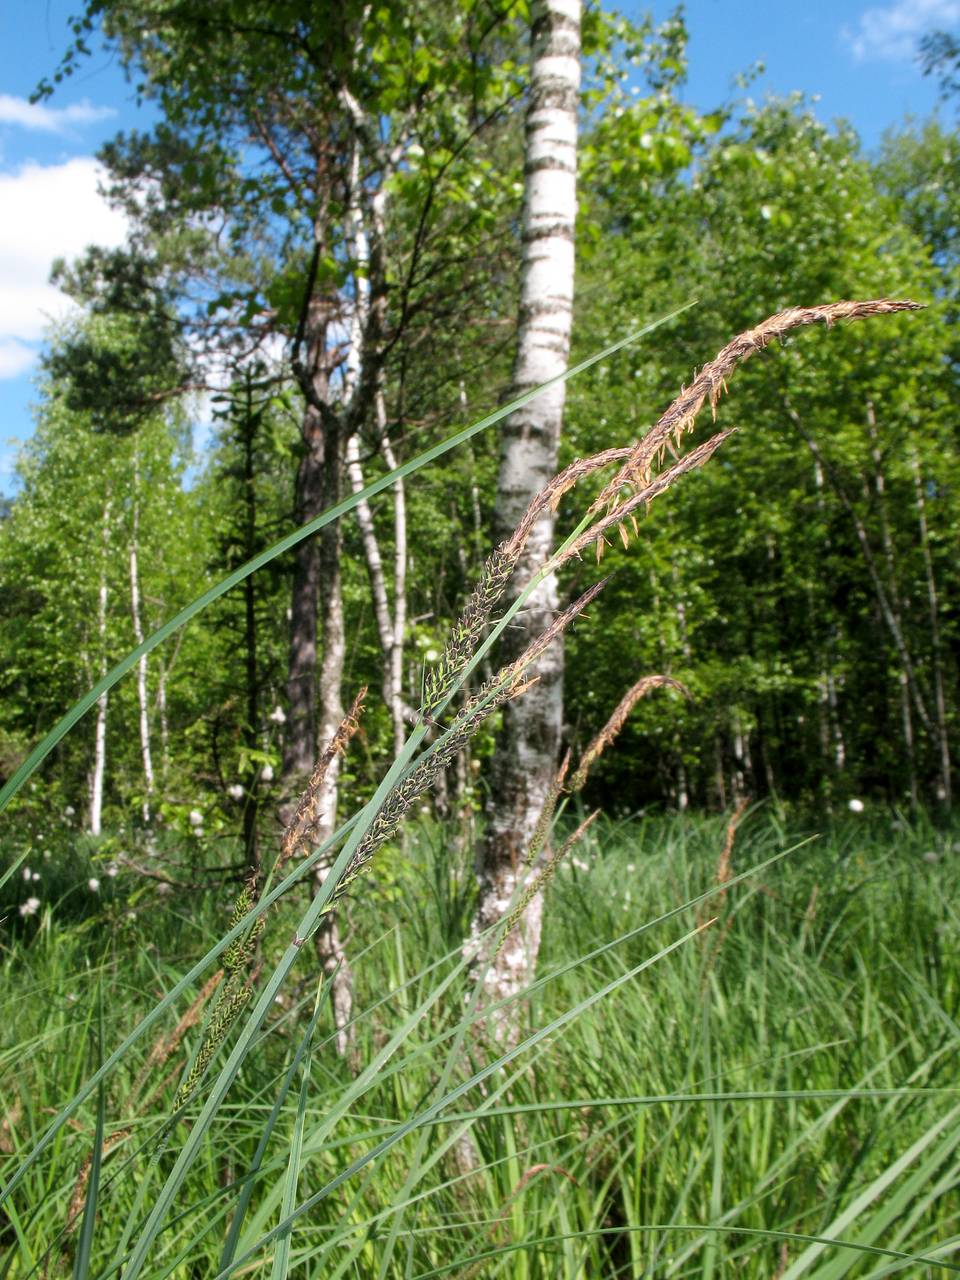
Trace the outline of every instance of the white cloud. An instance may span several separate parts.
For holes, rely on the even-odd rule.
[[[0,337],[0,379],[18,377],[28,369],[35,359],[35,352],[28,347],[14,339]]]
[[[857,60],[911,61],[915,58],[920,37],[932,30],[953,27],[960,21],[960,0],[895,0],[885,6],[871,6],[862,13],[856,28],[845,27],[842,34]]]
[[[51,108],[38,103],[31,103],[26,99],[0,93],[0,124],[13,125],[44,132],[63,133],[73,127],[97,122],[113,117],[116,113],[112,108],[95,106],[86,100],[61,108]]]
[[[10,378],[24,371],[29,350],[23,344],[40,340],[50,320],[65,316],[71,305],[64,295],[47,281],[53,259],[60,257],[72,258],[94,243],[109,247],[123,243],[126,227],[124,216],[108,206],[97,191],[99,167],[92,157],[79,157],[58,165],[27,164],[16,172],[0,175],[0,377]]]

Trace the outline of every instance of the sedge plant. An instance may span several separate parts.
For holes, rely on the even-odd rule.
[[[687,453],[677,453],[705,403],[715,405],[736,365],[799,325],[853,320],[914,309],[916,304],[883,299],[787,310],[738,337],[708,364],[639,442],[572,463],[534,499],[516,531],[494,551],[426,683],[420,714],[406,744],[368,804],[319,849],[307,853],[315,792],[308,787],[284,840],[275,869],[277,885],[250,886],[240,895],[230,929],[172,988],[83,1085],[27,1151],[0,1192],[13,1231],[21,1275],[36,1274],[45,1266],[28,1240],[30,1210],[22,1194],[45,1152],[57,1153],[65,1127],[93,1093],[98,1097],[98,1122],[83,1211],[83,1246],[74,1253],[74,1275],[156,1277],[189,1273],[190,1260],[211,1232],[226,1233],[215,1276],[240,1274],[270,1258],[276,1280],[298,1266],[308,1275],[386,1274],[400,1237],[395,1225],[417,1200],[419,1183],[480,1117],[503,1113],[533,1064],[582,1018],[709,926],[706,915],[682,936],[619,967],[542,1025],[461,1071],[462,1055],[477,1052],[469,1029],[491,1013],[472,998],[438,1036],[408,1051],[417,1024],[452,1002],[475,955],[451,952],[395,1032],[377,1046],[352,1081],[311,1118],[309,1058],[323,1049],[314,1039],[321,997],[267,1117],[252,1164],[205,1200],[183,1205],[182,1193],[229,1113],[228,1099],[249,1058],[263,1048],[265,1023],[304,946],[326,914],[335,911],[462,745],[499,705],[524,693],[538,655],[603,590],[602,580],[566,609],[520,658],[499,671],[456,711],[449,710],[460,688],[540,581],[592,547],[599,557],[611,533],[629,543],[637,515],[681,477],[705,464],[731,433],[721,429]],[[221,955],[226,976],[169,1115],[145,1135],[128,1162],[148,1160],[135,1206],[118,1241],[101,1256],[96,1250],[96,1218],[110,1212],[99,1165],[106,1151],[103,1089],[135,1044]],[[843,1275],[868,1257],[894,1269],[908,1262],[953,1269],[941,1248],[922,1256],[875,1242],[899,1211],[887,1204],[855,1241],[843,1234],[861,1222],[850,1207],[838,1211],[819,1233],[735,1225],[626,1222],[613,1227],[632,1249],[632,1234],[701,1231],[696,1243],[711,1273],[718,1264],[714,1237],[723,1230],[808,1244],[784,1275]],[[546,506],[554,506],[581,481],[615,464],[616,468],[573,531],[499,619],[493,618],[530,529]],[[335,1134],[369,1092],[401,1077],[412,1061],[445,1063],[405,1118],[342,1143]],[[644,925],[591,948],[520,993],[526,1002],[569,973],[584,973],[646,932],[718,896],[723,900],[752,872],[731,875],[728,868],[715,884],[668,907]],[[267,913],[321,858],[333,856],[332,866],[265,977],[259,973],[254,950]],[[418,1137],[385,1252],[378,1257],[364,1200],[374,1171],[413,1137]],[[928,1196],[960,1142],[951,1111],[917,1138],[903,1159],[923,1163],[918,1192]],[[560,856],[540,859],[551,814],[565,779],[561,776],[527,858],[531,877],[492,934],[502,938],[528,893],[541,890],[556,874]],[[499,1209],[488,1235],[491,1248],[457,1264],[470,1269],[489,1258],[490,1267],[513,1248],[503,1223],[533,1180],[525,1173]],[[265,1155],[297,1073],[301,1083],[293,1132],[282,1169]],[[0,796],[0,805],[8,801],[50,747],[106,686],[102,683],[66,717]],[[540,1246],[600,1240],[608,1226],[565,1231],[559,1221],[545,1224]],[[722,1101],[711,1136],[715,1175],[709,1218],[722,1217]],[[298,1251],[293,1235],[336,1202],[338,1224]],[[868,1213],[905,1166],[901,1160],[862,1191],[854,1204]],[[633,689],[612,717],[597,750],[611,740],[645,686]],[[454,1127],[436,1154],[418,1139],[426,1130],[448,1122]],[[450,1108],[482,1087],[480,1109],[452,1121]],[[719,1100],[723,1094],[704,1030],[704,1075]],[[360,708],[357,703],[327,753],[346,749]],[[314,1169],[313,1189],[298,1203],[304,1168]],[[671,1248],[672,1275],[692,1253]],[[146,645],[194,616],[188,610]],[[233,1042],[217,1072],[217,1054],[232,1034]],[[824,1250],[839,1243],[826,1271],[821,1265]],[[607,1187],[614,1187],[623,1165],[615,1160]],[[592,757],[588,751],[575,778],[581,783]],[[456,1270],[444,1261],[423,1276]],[[663,467],[668,448],[676,460]]]

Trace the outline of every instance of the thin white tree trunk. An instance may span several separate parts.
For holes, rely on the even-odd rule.
[[[173,653],[168,659],[159,660],[155,705],[160,727],[161,759],[161,779],[165,784],[168,777],[170,764],[169,745],[169,719],[167,697],[167,684],[176,664],[179,655],[184,633],[182,628],[178,633]]]
[[[395,757],[400,754],[406,735],[406,707],[403,695],[403,662],[407,609],[406,586],[407,552],[407,524],[404,481],[400,478],[393,485],[394,541],[394,607],[392,639],[389,662],[390,701],[393,724]],[[389,470],[396,469],[397,460],[386,432],[386,414],[382,393],[377,400],[378,427],[384,460]]]
[[[393,628],[383,563],[371,509],[366,499],[361,499],[357,506],[357,519],[370,581],[374,615],[381,648],[385,654],[389,654],[392,644]],[[362,492],[365,482],[361,464],[358,438],[355,434],[348,443],[346,453],[347,469],[354,495]]]
[[[888,517],[885,479],[882,466],[882,456],[879,445],[877,422],[873,402],[868,399],[866,405],[866,416],[871,445],[871,455],[874,466],[873,485],[879,516],[882,544],[886,566],[890,607],[898,629],[903,634],[903,611],[900,596],[895,551]],[[910,686],[908,672],[904,666],[898,676],[899,695],[903,737],[908,769],[908,781],[912,809],[919,806],[919,793]]]
[[[920,539],[926,578],[934,683],[934,705],[939,742],[940,778],[937,796],[949,812],[952,804],[951,763],[947,724],[945,688],[938,594],[930,542],[923,482],[916,450],[911,448],[910,455],[914,484]]]
[[[531,9],[531,80],[525,127],[525,176],[518,344],[513,379],[514,395],[564,373],[568,362],[574,286],[574,234],[576,211],[577,124],[580,78],[580,0],[534,0]],[[523,698],[507,704],[494,762],[487,836],[477,861],[481,895],[474,931],[482,930],[501,918],[518,887],[519,870],[557,767],[562,720],[563,648],[555,641],[532,671],[539,681]],[[495,520],[497,541],[513,530],[531,498],[555,473],[565,394],[561,382],[509,417],[503,429]],[[512,996],[525,987],[533,975],[540,942],[542,903],[538,894],[491,963],[482,955],[477,958],[488,1002]],[[548,627],[557,610],[557,583],[550,576],[530,598],[509,635],[509,648],[516,653]],[[518,593],[553,551],[554,515],[547,512],[532,530],[512,586]],[[520,1026],[516,1009],[507,1008],[496,1017],[491,1031],[500,1041],[514,1040]]]
[[[155,779],[151,751],[148,700],[148,659],[146,653],[139,659],[137,671],[137,689],[139,709],[139,725],[145,792],[142,807],[142,813],[145,824],[150,822],[150,800],[155,789]],[[140,509],[140,489],[139,458],[134,456],[134,498],[132,516],[132,531],[129,553],[130,590],[132,623],[137,646],[142,645],[144,637],[140,609],[140,591],[138,561],[138,552]]]
[[[369,575],[378,635],[384,658],[384,698],[390,708],[394,734],[394,755],[398,757],[405,739],[406,709],[403,698],[403,647],[406,622],[406,576],[407,542],[405,492],[402,478],[392,488],[394,511],[394,607],[391,611],[383,560],[371,509],[365,499],[357,505],[357,517]],[[370,290],[366,272],[370,259],[370,240],[360,200],[359,149],[355,149],[352,168],[353,197],[348,212],[349,246],[359,268],[356,279],[356,295],[345,374],[345,392],[348,399],[356,393],[362,370],[362,340],[370,303]],[[396,468],[396,460],[386,429],[386,410],[382,387],[377,387],[374,404],[378,444],[388,469]],[[361,492],[364,486],[358,438],[354,434],[347,443],[347,469],[354,494]],[[385,194],[381,190],[372,199],[373,233],[382,237]]]
[[[318,737],[321,751],[333,739],[343,719],[342,686],[345,655],[345,636],[340,565],[340,544],[338,538],[335,545],[331,539],[321,547],[322,617],[323,652],[320,667]],[[338,1029],[337,1048],[341,1056],[346,1053],[349,1041],[347,1028],[352,1012],[352,976],[340,934],[338,915],[328,914],[323,917],[315,935],[315,948],[323,970],[332,984],[331,995],[335,1024]],[[322,844],[332,835],[336,827],[341,757],[337,753],[331,761],[319,792],[318,811],[320,815],[316,828],[316,844]],[[330,867],[320,866],[315,878],[319,885],[325,880]],[[328,506],[339,500],[339,485],[335,495],[327,490]]]
[[[159,672],[156,703],[159,716],[161,748],[161,762],[162,778],[165,785],[169,771],[169,721],[166,688],[168,669],[165,663],[161,662]]]
[[[89,827],[91,835],[98,836],[102,833],[102,812],[106,757],[106,735],[108,694],[105,690],[97,700],[97,712],[95,732],[94,760],[90,783]],[[107,578],[109,547],[111,503],[109,499],[104,506],[102,521],[102,547],[101,570],[98,594],[97,631],[100,650],[100,675],[101,679],[107,674],[107,624],[108,582]]]
[[[369,576],[378,635],[384,658],[384,698],[391,711],[395,759],[402,748],[406,733],[405,729],[407,708],[403,696],[403,657],[406,620],[406,571],[407,541],[405,495],[401,479],[393,486],[394,538],[393,590],[394,606],[391,610],[384,565],[369,504],[364,500],[357,505],[357,516]],[[347,469],[354,494],[361,493],[365,483],[360,459],[358,439],[354,435],[347,445]],[[396,467],[396,459],[385,430],[385,413],[382,394],[377,394],[377,410],[380,447],[387,467],[391,470]]]
[[[367,265],[370,260],[369,242],[359,203],[361,196],[358,141],[354,150],[351,178],[351,197],[346,216],[348,244],[360,268],[355,272],[356,296],[349,329],[350,337],[343,387],[344,413],[323,425],[320,479],[323,508],[335,505],[341,498],[341,463],[345,463],[350,480],[359,462],[354,431],[363,414],[357,412],[356,397],[364,393],[364,355],[371,304]],[[341,569],[342,533],[339,521],[320,534],[317,570],[323,648],[318,681],[317,739],[321,750],[333,739],[344,717],[342,688],[345,654],[345,637]],[[346,1054],[349,1042],[348,1024],[352,1013],[352,978],[336,914],[325,915],[315,935],[315,949],[322,968],[332,983],[332,1001],[339,1053]],[[335,755],[328,768],[318,798],[319,819],[315,829],[316,843],[322,843],[335,831],[339,791],[340,755]],[[374,198],[375,233],[382,234],[382,193]],[[322,884],[329,870],[320,866],[315,879]],[[371,516],[367,509],[368,532],[376,541]]]
[[[687,622],[686,603],[676,564],[671,561],[671,574],[677,624],[677,632],[685,664],[689,667],[692,662],[692,650]],[[682,747],[678,742],[677,763],[677,809],[682,813],[688,810],[690,801],[689,796],[689,785],[683,757]],[[669,673],[669,660],[666,656],[661,668]]]
[[[838,635],[835,621],[831,621],[828,636],[826,653],[821,655],[820,692],[821,714],[826,732],[823,743],[825,759],[830,759],[832,741],[832,758],[837,778],[842,777],[846,764],[846,749],[840,713],[837,681],[835,671]],[[814,457],[814,473],[818,512],[825,524],[824,473],[820,461]],[[832,543],[828,533],[824,543],[824,551],[828,556],[832,550]]]

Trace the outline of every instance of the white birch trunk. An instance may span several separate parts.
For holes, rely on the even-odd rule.
[[[840,713],[837,679],[835,673],[838,634],[835,621],[831,621],[826,653],[821,664],[820,683],[821,712],[827,731],[826,739],[824,743],[825,759],[830,759],[830,743],[832,740],[832,757],[836,775],[839,779],[844,772],[846,764],[846,750]],[[823,520],[825,511],[824,488],[824,472],[819,460],[814,458],[814,472],[818,512]],[[828,535],[824,545],[824,550],[828,555],[832,549],[832,543]]]
[[[372,512],[366,499],[361,499],[357,506],[357,519],[370,580],[374,614],[380,646],[384,653],[389,653],[392,643],[393,630],[383,562],[374,524]],[[347,471],[354,494],[362,493],[365,483],[361,462],[358,437],[354,435],[348,442],[346,452]]]
[[[910,453],[921,547],[925,572],[933,665],[934,701],[939,750],[940,781],[938,787],[938,798],[948,812],[952,805],[952,768],[948,734],[943,660],[938,593],[931,549],[923,482],[916,450],[911,448]]]
[[[407,547],[407,525],[404,481],[398,478],[393,487],[394,543],[394,605],[392,639],[389,660],[390,705],[393,723],[395,759],[401,751],[406,737],[406,706],[403,695],[403,663],[407,608],[406,585]],[[378,427],[385,464],[391,471],[397,467],[397,460],[386,432],[386,413],[382,395],[378,395],[377,404]]]
[[[406,619],[406,573],[407,541],[405,495],[401,479],[393,485],[394,524],[393,607],[391,611],[384,564],[369,504],[364,500],[357,505],[357,516],[369,576],[378,636],[384,657],[383,697],[391,712],[394,742],[394,759],[398,756],[404,743],[407,708],[403,696],[403,656]],[[348,443],[346,456],[348,473],[354,494],[361,492],[365,483],[360,459],[358,439],[355,435]],[[382,394],[377,394],[377,410],[380,446],[387,467],[392,471],[396,466],[396,459],[385,430],[385,413]]]
[[[89,827],[91,835],[98,836],[102,833],[102,811],[106,756],[106,735],[108,694],[105,690],[97,700],[97,714],[95,728],[94,760],[90,783]],[[97,631],[100,649],[100,675],[101,679],[107,674],[107,644],[106,640],[107,622],[108,588],[107,575],[109,547],[109,526],[112,503],[108,499],[104,508],[102,522],[102,551],[101,572],[98,593]]]
[[[168,670],[166,664],[161,662],[158,682],[156,703],[159,715],[161,748],[161,760],[162,779],[165,784],[169,771],[169,722],[166,693],[166,685]]]
[[[145,791],[142,809],[144,823],[150,822],[150,800],[155,789],[155,781],[151,751],[148,700],[148,659],[145,653],[139,660],[137,670],[137,689],[139,709],[139,727]],[[144,636],[140,608],[140,591],[138,561],[139,522],[140,514],[140,492],[139,459],[134,457],[134,500],[132,516],[132,532],[129,553],[129,569],[132,624],[137,647],[143,643]]]
[[[580,78],[580,0],[534,0],[531,11],[531,81],[525,128],[525,177],[518,342],[512,390],[515,395],[563,373],[567,366],[572,320],[576,202],[577,128]],[[480,905],[473,929],[482,931],[502,916],[517,889],[519,866],[540,814],[557,765],[562,721],[563,649],[556,641],[532,671],[539,681],[522,699],[507,704],[494,764],[486,841],[479,855]],[[555,474],[565,392],[561,382],[508,418],[503,430],[495,519],[497,541],[514,529],[532,496]],[[525,988],[534,972],[540,940],[542,901],[536,896],[491,965],[479,956],[487,1001],[500,1000]],[[548,627],[557,610],[557,583],[552,576],[538,588],[508,633],[510,650],[518,652]],[[532,530],[512,590],[519,591],[553,550],[554,516],[548,512]],[[518,1033],[517,1010],[504,1012],[491,1030],[498,1040],[509,1041]]]
[[[339,417],[340,427],[328,422],[322,431],[322,506],[333,506],[341,497],[341,460],[353,485],[360,462],[356,437],[343,431],[343,424],[352,419],[357,395],[363,394],[364,351],[371,304],[367,267],[370,259],[369,241],[361,210],[359,147],[356,143],[351,170],[351,198],[346,214],[347,243],[360,268],[355,274],[355,299],[349,327],[350,338],[345,369],[343,393],[344,411]],[[318,574],[323,649],[318,682],[317,738],[321,750],[333,739],[343,719],[342,685],[345,655],[345,639],[341,570],[341,530],[339,523],[320,534]],[[315,935],[315,947],[322,969],[331,981],[334,1018],[338,1030],[337,1047],[341,1055],[347,1052],[350,1036],[347,1028],[352,1012],[352,977],[335,914],[325,915]],[[333,757],[318,796],[319,819],[314,830],[317,843],[323,843],[336,828],[341,758]],[[377,542],[369,507],[360,517],[365,549]],[[373,198],[374,234],[382,235],[383,192]],[[315,877],[321,885],[329,870],[321,866]],[[382,577],[382,564],[377,546],[376,555]],[[352,99],[345,104],[356,114]]]
[[[357,517],[369,575],[378,635],[384,658],[384,698],[391,711],[394,737],[394,758],[400,754],[406,736],[405,727],[406,709],[403,698],[403,645],[406,622],[406,575],[407,541],[405,494],[403,480],[398,480],[392,488],[394,511],[394,607],[391,611],[383,560],[371,509],[365,499],[357,505]],[[356,297],[346,364],[345,389],[347,400],[355,393],[362,371],[362,340],[369,309],[370,290],[366,272],[370,259],[370,241],[359,197],[359,149],[355,149],[352,168],[352,189],[354,197],[348,210],[349,246],[359,268],[356,280]],[[378,386],[374,404],[378,444],[388,469],[396,468],[396,460],[386,429],[386,411],[382,388]],[[353,435],[347,443],[347,469],[353,491],[357,495],[364,487],[358,438]],[[373,234],[383,235],[385,194],[381,190],[373,196]]]
[[[866,416],[871,445],[871,456],[874,464],[873,487],[876,497],[888,583],[887,588],[891,612],[899,632],[903,634],[903,612],[901,603],[894,546],[887,511],[886,491],[875,411],[872,401],[867,400]],[[909,672],[904,665],[898,675],[899,698],[904,745],[908,768],[908,777],[911,805],[915,811],[919,804],[919,794]]]

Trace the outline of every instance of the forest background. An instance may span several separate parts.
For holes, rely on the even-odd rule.
[[[78,304],[51,332],[39,380],[35,428],[0,523],[0,783],[69,707],[162,622],[320,511],[352,494],[354,509],[294,551],[272,559],[144,658],[58,744],[3,814],[6,958],[62,999],[105,931],[97,975],[147,964],[161,1012],[172,1014],[187,959],[234,926],[256,896],[249,877],[269,867],[322,747],[346,724],[351,744],[325,782],[313,825],[317,841],[403,767],[404,737],[444,682],[450,632],[503,527],[501,431],[493,424],[378,496],[364,488],[501,403],[515,388],[531,11],[522,3],[338,5],[337,26],[289,0],[230,1],[217,16],[170,0],[91,0],[42,96],[79,75],[102,27],[157,117],[150,133],[124,133],[101,153],[109,194],[131,234],[122,247],[92,249],[53,268],[54,281]],[[735,954],[747,982],[767,969],[769,941],[792,929],[809,1008],[827,1010],[823,957],[847,908],[861,913],[831,977],[877,972],[903,919],[903,962],[936,1010],[888,1083],[934,1081],[955,1038],[955,920],[933,877],[956,857],[951,843],[960,683],[957,438],[958,46],[952,32],[931,30],[916,51],[945,97],[937,115],[890,130],[869,152],[844,122],[824,125],[802,95],[752,102],[748,69],[732,101],[691,106],[684,93],[688,29],[681,9],[664,22],[583,13],[573,365],[643,327],[652,329],[568,383],[558,464],[633,442],[733,335],[793,306],[847,298],[912,298],[925,310],[790,334],[738,371],[717,407],[723,449],[594,553],[563,567],[557,588],[563,605],[607,580],[589,609],[564,635],[562,743],[578,758],[640,677],[667,679],[632,709],[612,748],[596,761],[565,819],[600,808],[620,835],[615,857],[599,841],[569,859],[545,958],[562,975],[617,931],[607,914],[648,854],[644,910],[674,912],[706,875],[727,904],[734,825],[725,815],[753,801],[765,824],[751,847],[760,858],[800,828],[841,832],[820,879],[785,883],[752,917],[736,903],[715,947],[697,951],[677,990],[725,984],[719,953]],[[326,925],[320,958],[335,990],[328,1087],[340,1071],[374,1087],[383,1032],[376,992],[399,992],[414,1081],[409,1100],[446,1087],[463,1065],[453,1050],[442,1067],[404,995],[412,965],[447,963],[477,922],[473,860],[486,831],[514,817],[496,769],[510,743],[509,709],[457,742],[449,768],[417,799],[417,825],[391,842],[339,912],[347,941]],[[569,1234],[614,1233],[567,1273],[656,1275],[658,1250],[707,1273],[722,1260],[714,1239],[654,1245],[653,1261],[630,1233],[666,1204],[697,1222],[719,1221],[724,1157],[721,1112],[708,1112],[712,1170],[701,1129],[653,1185],[639,1155],[641,1134],[617,1130],[600,1154],[583,1138],[584,1184],[599,1189]],[[796,1202],[767,1218],[772,1123],[736,1169],[750,1210],[795,1251],[742,1250],[759,1275],[802,1274],[799,1234],[829,1226],[835,1237],[850,1221],[838,1210],[868,1177],[878,1200],[899,1167],[874,1135],[832,1180],[822,1173],[839,1149],[831,1137],[808,1165],[790,1167]],[[528,1225],[521,1213],[502,1234],[531,1169],[512,1121],[442,1150],[465,1178],[486,1175],[493,1229],[443,1182],[439,1218],[454,1205],[465,1268],[486,1248],[520,1248]],[[66,1267],[89,1265],[87,1230],[70,1243],[97,1178],[70,1157],[52,1179],[25,1228],[10,1209],[2,1237],[15,1276],[35,1267],[54,1223]],[[868,1080],[867,1064],[904,1046],[890,1039],[899,990],[888,965],[883,1016],[838,1001],[860,1045],[832,1057],[830,1019],[813,1027],[807,1079],[830,1088]],[[277,941],[239,950],[223,987],[236,1003],[219,1037],[219,1003],[191,1050],[178,1092],[168,1079],[135,1114],[165,1135],[171,1109],[194,1102],[202,1078]],[[198,1150],[184,1145],[155,1209],[138,1199],[102,1218],[109,1251],[132,1248],[138,1276]],[[315,1218],[302,1255],[327,1275],[331,1250],[356,1233],[352,1257],[384,1275],[400,1265],[399,1225],[376,1251],[377,1216],[318,1243]],[[79,1079],[85,1050],[70,1058],[69,1004],[57,1029],[19,1030],[11,1062],[32,1044],[55,1043],[69,1070],[38,1054],[32,1095],[57,1109],[57,1074]],[[2,1198],[40,1155],[38,1103],[5,1103],[0,1152],[24,1159]],[[956,1169],[920,1202],[899,1242],[949,1252],[941,1195],[956,1194]],[[228,1141],[188,1211],[202,1217],[256,1145],[251,1127]],[[241,1084],[258,1089],[281,1073],[277,1047],[308,1000],[302,986],[278,998],[277,1035]],[[396,953],[361,970],[351,988],[350,965],[395,929],[400,914],[425,954]],[[581,1096],[601,1097],[599,1024],[585,1022]],[[719,1091],[712,1012],[694,1030],[698,1076]],[[872,876],[850,855],[845,824],[884,831]],[[602,481],[588,476],[557,516],[558,539],[572,531]],[[266,1227],[279,1205],[279,1181],[258,1206],[249,1250],[291,1235]],[[200,1019],[204,987],[171,1048],[145,1060],[124,1108]],[[333,1175],[334,1119],[344,1118],[351,1084],[310,1157]],[[94,1149],[105,1158],[132,1130],[118,1120],[103,1139],[103,1096]],[[297,1189],[306,1077],[281,1217]],[[894,1151],[925,1122],[915,1109],[883,1133]],[[426,1237],[409,1246],[425,1267],[454,1256]],[[642,1086],[653,1079],[653,1051],[639,1053],[628,1072]],[[380,1191],[407,1208],[413,1172]],[[731,1059],[750,1037],[731,1021],[722,1025]],[[344,716],[356,692],[370,689],[358,729]],[[592,1007],[597,987],[568,992],[566,1009]],[[213,418],[209,446],[194,452],[195,419]],[[109,1012],[119,1027],[140,996],[131,992]],[[593,868],[588,910],[570,893]],[[83,984],[88,1029],[96,1006],[90,972]],[[412,1168],[423,1179],[435,1166],[419,1147]],[[713,431],[708,411],[686,454]],[[666,997],[658,1034],[674,1025]],[[473,687],[496,672],[485,657]]]
[[[683,680],[693,698],[651,697],[629,721],[615,755],[598,765],[588,798],[615,809],[721,807],[743,794],[828,809],[854,798],[949,807],[956,716],[954,341],[957,155],[950,103],[936,120],[908,122],[867,156],[847,125],[822,126],[801,98],[699,111],[682,101],[686,33],[680,17],[656,30],[597,13],[587,19],[573,361],[697,297],[682,319],[570,383],[560,461],[632,438],[726,339],[788,304],[907,293],[932,304],[924,315],[817,343],[810,334],[789,340],[781,356],[746,369],[723,424],[744,427],[716,466],[673,496],[632,549],[612,548],[601,569],[615,577],[593,611],[589,638],[568,637],[564,694],[567,741],[586,744],[621,696],[626,675],[659,671]],[[60,267],[58,279],[88,310],[53,335],[36,423],[2,527],[4,668],[0,726],[5,774],[93,678],[220,575],[265,547],[294,522],[301,411],[288,357],[297,322],[296,279],[307,269],[301,193],[255,149],[220,153],[214,123],[180,120],[104,148],[114,196],[133,219],[132,245]],[[388,229],[390,307],[382,390],[387,454],[399,463],[497,403],[510,381],[517,294],[523,48],[506,18],[482,89],[490,102],[448,104],[457,143],[411,143],[390,183],[392,218],[418,218],[427,189],[422,279],[404,282],[409,226]],[[186,831],[196,810],[209,833],[234,829],[245,804],[268,813],[281,781],[289,678],[289,556],[205,614],[144,670],[113,693],[99,786],[111,828],[129,827],[154,789],[153,807]],[[368,534],[355,519],[343,521],[344,679],[385,689],[385,663],[409,707],[490,544],[498,443],[493,430],[421,475],[408,494],[398,647],[384,633],[397,619],[395,516],[382,498],[369,512],[383,570],[372,600]],[[96,770],[92,720],[61,744],[44,789],[43,810],[71,808],[89,827]],[[356,796],[368,794],[397,726],[378,698],[363,721],[367,760],[349,765]],[[491,734],[476,741],[443,805],[482,804]],[[190,451],[197,390],[213,393],[214,439],[201,457]],[[370,481],[387,466],[374,427],[364,426],[352,466]],[[426,96],[453,53],[440,48],[415,71]],[[327,263],[340,288],[356,288],[342,245]],[[155,764],[145,776],[142,705]]]

